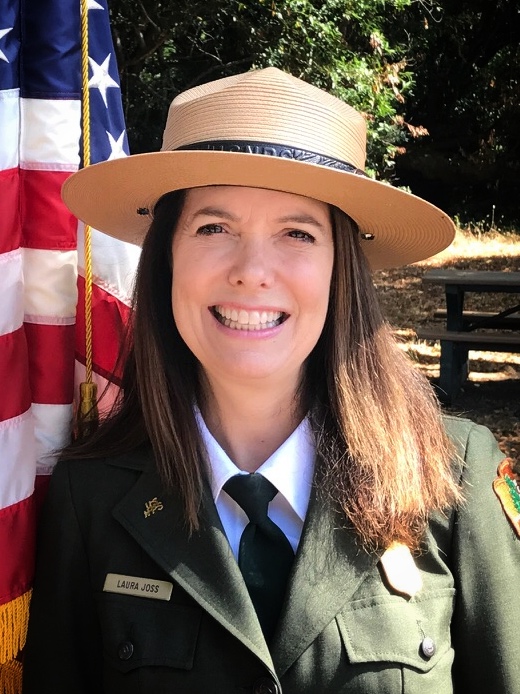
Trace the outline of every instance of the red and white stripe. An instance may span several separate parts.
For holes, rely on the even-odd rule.
[[[53,100],[20,98],[19,89],[0,90],[0,503],[0,619],[11,602],[29,595],[33,576],[36,506],[35,481],[51,473],[56,459],[56,452],[70,440],[75,384],[84,379],[84,330],[83,229],[63,205],[60,194],[62,183],[79,166],[80,102],[73,99]],[[93,307],[94,370],[101,389],[107,383],[118,353],[120,338],[128,319],[131,290],[139,250],[95,232],[93,236],[93,268],[94,272]],[[8,646],[0,643],[0,667],[11,658]],[[20,647],[23,643],[24,626],[20,626]],[[78,276],[78,235],[79,239],[79,281]]]
[[[55,451],[69,440],[73,397],[75,320],[77,296],[76,221],[64,208],[60,195],[61,184],[79,165],[78,151],[80,106],[78,101],[22,99],[17,89],[0,92],[0,119],[2,134],[0,154],[0,386],[3,392],[0,401],[0,554],[2,558],[0,574],[0,606],[26,593],[31,587],[33,565],[34,499],[35,475],[50,473],[55,460]]]

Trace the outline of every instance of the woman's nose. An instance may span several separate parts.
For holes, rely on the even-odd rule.
[[[273,260],[271,255],[263,243],[252,240],[248,240],[240,243],[238,247],[235,251],[229,274],[229,279],[230,283],[237,286],[258,287],[266,287],[272,284],[274,273]]]

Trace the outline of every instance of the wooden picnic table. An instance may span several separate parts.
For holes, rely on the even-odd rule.
[[[510,308],[497,312],[464,311],[464,301],[466,292],[520,294],[520,272],[473,271],[445,269],[437,269],[426,272],[422,282],[444,286],[446,309],[439,309],[434,313],[434,318],[445,318],[445,327],[437,329],[419,329],[416,334],[420,339],[441,341],[440,375],[438,388],[440,399],[449,404],[458,393],[469,372],[468,355],[469,350],[481,350],[511,352],[520,352],[520,304],[512,300]]]

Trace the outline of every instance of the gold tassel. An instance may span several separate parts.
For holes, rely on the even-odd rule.
[[[25,644],[27,629],[29,612],[29,608],[32,590],[31,590],[11,601],[0,606],[0,632],[3,636],[0,640],[0,667],[8,662],[14,660]]]
[[[21,694],[22,688],[22,664],[16,660],[12,660],[0,666],[0,694]]]
[[[88,436],[97,429],[99,422],[99,416],[97,404],[97,384],[90,382],[85,382],[80,384],[80,397],[77,415],[77,428],[76,437],[80,440]]]

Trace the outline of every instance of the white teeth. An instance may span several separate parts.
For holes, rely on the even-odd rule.
[[[245,325],[249,324],[249,314],[248,312],[244,310],[240,310],[238,316],[238,323]]]
[[[284,313],[277,311],[256,311],[258,310],[247,311],[243,309],[238,310],[223,306],[218,305],[214,307],[215,313],[222,318],[221,322],[228,327],[239,330],[261,330],[267,328],[273,327],[278,324]]]

